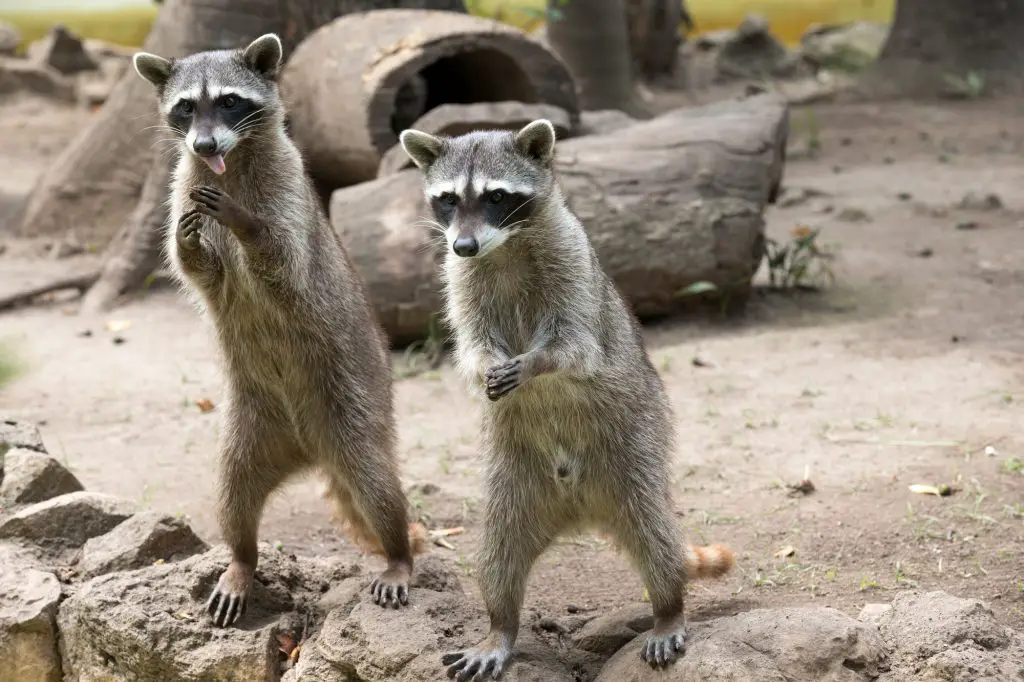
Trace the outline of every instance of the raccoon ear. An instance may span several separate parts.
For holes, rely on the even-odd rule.
[[[518,149],[528,157],[545,165],[549,164],[553,158],[556,139],[556,132],[551,122],[546,119],[538,119],[523,127],[515,136],[515,142]]]
[[[258,37],[243,50],[243,61],[252,69],[266,78],[273,79],[277,74],[283,54],[282,44],[278,36],[272,32]]]
[[[133,65],[137,73],[143,78],[158,88],[163,87],[169,79],[173,63],[169,60],[147,52],[138,52],[133,57]]]
[[[441,140],[427,133],[412,129],[405,129],[400,135],[400,143],[407,154],[420,169],[426,171],[436,161],[440,154],[442,146]]]

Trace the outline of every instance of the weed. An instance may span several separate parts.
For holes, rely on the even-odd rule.
[[[428,333],[425,339],[416,341],[409,345],[404,352],[403,367],[396,371],[396,379],[402,379],[437,370],[443,361],[445,337],[439,319],[441,314],[437,312],[431,314],[428,326]]]
[[[871,589],[880,589],[881,585],[877,581],[871,577],[867,576],[862,576],[860,580],[859,587],[859,591],[865,591]]]
[[[1024,460],[1022,460],[1018,457],[1014,456],[1010,456],[1003,462],[1003,467],[1008,473],[1015,474],[1020,474],[1024,473]]]
[[[834,283],[835,279],[830,263],[835,257],[831,250],[821,246],[818,241],[820,229],[800,225],[792,230],[792,239],[784,244],[770,238],[766,239],[766,256],[770,287],[774,289],[796,289],[816,291]]]
[[[10,342],[0,340],[0,389],[11,383],[22,374],[24,370],[24,366]]]
[[[983,76],[974,71],[969,71],[963,76],[950,73],[944,74],[943,79],[947,88],[946,95],[953,97],[967,99],[977,99],[984,93],[985,87],[985,81]]]

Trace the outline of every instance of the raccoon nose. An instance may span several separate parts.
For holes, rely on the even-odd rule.
[[[217,152],[217,143],[213,136],[207,137],[197,137],[193,144],[194,151],[198,154],[203,155],[211,155]]]
[[[453,249],[456,254],[461,257],[471,257],[476,255],[479,251],[479,242],[473,237],[460,237],[455,240],[453,244]]]

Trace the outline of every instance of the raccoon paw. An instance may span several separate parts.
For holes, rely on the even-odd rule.
[[[238,221],[241,213],[240,207],[229,195],[219,188],[211,186],[201,186],[190,191],[189,196],[196,205],[196,210],[201,213],[213,218],[222,224],[228,226]]]
[[[200,247],[200,239],[201,235],[200,231],[201,223],[199,219],[202,215],[197,211],[193,210],[187,212],[180,217],[177,224],[176,237],[178,247],[183,250],[193,251]]]
[[[484,377],[487,397],[491,400],[495,401],[506,395],[520,385],[523,377],[523,362],[521,357],[516,357],[502,364],[493,366],[487,370]]]

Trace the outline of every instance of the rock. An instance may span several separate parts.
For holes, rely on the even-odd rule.
[[[867,603],[862,609],[857,619],[862,622],[871,624],[877,626],[878,622],[882,615],[888,612],[891,608],[891,604],[879,603]]]
[[[100,576],[89,581],[61,605],[58,621],[67,680],[165,680],[169,682],[264,682],[278,679],[279,657],[276,633],[282,630],[292,631],[298,616],[291,611],[308,611],[331,580],[341,580],[353,575],[353,567],[297,561],[261,544],[259,566],[250,604],[235,628],[213,628],[205,611],[205,600],[230,559],[227,549],[221,548],[174,563]]]
[[[763,16],[751,14],[745,17],[739,26],[720,47],[715,57],[716,81],[726,81],[740,79],[761,79],[769,77],[792,77],[800,74],[801,59],[792,53],[770,33],[767,21]]]
[[[876,60],[887,39],[889,30],[887,25],[866,21],[859,21],[844,25],[813,26],[807,30],[800,40],[804,59],[817,69],[828,69],[853,73],[860,72]]]
[[[19,30],[14,25],[0,20],[0,56],[15,57],[22,38]]]
[[[373,603],[365,587],[369,579],[356,580],[358,587],[347,590],[357,597],[346,606],[336,608],[329,613],[319,633],[304,646],[297,666],[282,676],[282,682],[334,682],[338,680],[358,680],[362,682],[426,682],[445,678],[440,656],[445,652],[474,644],[486,634],[486,620],[480,610],[469,603],[460,586],[458,576],[450,566],[438,558],[427,555],[417,563],[416,576],[411,586],[409,607],[398,610],[382,609]],[[521,632],[516,659],[502,677],[503,682],[570,682],[573,678],[566,667],[558,661],[552,650],[525,627]]]
[[[645,638],[642,634],[617,652],[603,668],[596,682],[668,682],[700,680],[706,682],[753,680],[760,682],[785,682],[791,680],[828,680],[832,682],[854,682],[874,680],[885,667],[885,649],[877,630],[830,608],[785,608],[771,610],[759,609],[733,616],[689,625],[685,655],[664,671],[653,671],[638,655]]]
[[[854,207],[843,207],[836,215],[836,219],[840,221],[858,223],[871,222],[871,217],[867,212],[862,209]]]
[[[153,511],[142,511],[129,518],[107,533],[88,540],[84,545],[78,569],[83,576],[90,577],[112,572],[135,569],[151,565],[157,561],[174,562],[205,551],[209,548],[183,519]]]
[[[136,507],[133,503],[111,496],[98,493],[80,491],[66,494],[24,508],[0,521],[0,539],[20,539],[47,547],[65,549],[80,548],[88,540],[108,532],[134,513]]]
[[[50,455],[25,448],[14,448],[5,454],[3,468],[3,476],[0,480],[0,504],[7,506],[28,504],[45,501],[58,496],[83,490],[83,486],[75,476],[58,461]]]
[[[638,120],[619,110],[600,110],[596,111],[585,111],[580,113],[580,133],[587,135],[611,133],[617,130],[636,124]]]
[[[6,562],[0,567],[0,662],[0,682],[58,682],[62,681],[61,662],[57,646],[57,631],[55,622],[61,591],[60,583],[53,574]]]
[[[29,46],[28,53],[30,60],[43,64],[65,75],[73,75],[83,71],[94,70],[98,68],[98,63],[86,50],[82,40],[62,26],[58,24],[51,29],[47,36]]]
[[[957,204],[957,208],[970,211],[997,211],[1003,209],[1004,206],[1002,201],[998,195],[990,193],[984,195],[972,192],[967,192]]]
[[[941,591],[926,592],[899,592],[892,603],[892,608],[880,617],[878,625],[879,631],[891,650],[891,668],[888,674],[880,678],[880,682],[895,682],[912,679],[916,682],[975,681],[982,682],[1024,679],[1024,637],[999,623],[990,609],[981,600],[957,598]]]
[[[40,432],[36,426],[27,422],[9,419],[0,419],[0,456],[9,449],[22,448],[45,453],[45,449]]]
[[[69,103],[76,101],[74,83],[55,70],[44,65],[18,58],[0,57],[0,97],[22,93],[30,93]]]
[[[638,604],[622,608],[593,619],[586,623],[580,631],[574,634],[572,639],[575,646],[586,651],[610,656],[642,632],[653,627],[653,617],[650,606],[645,604]]]

